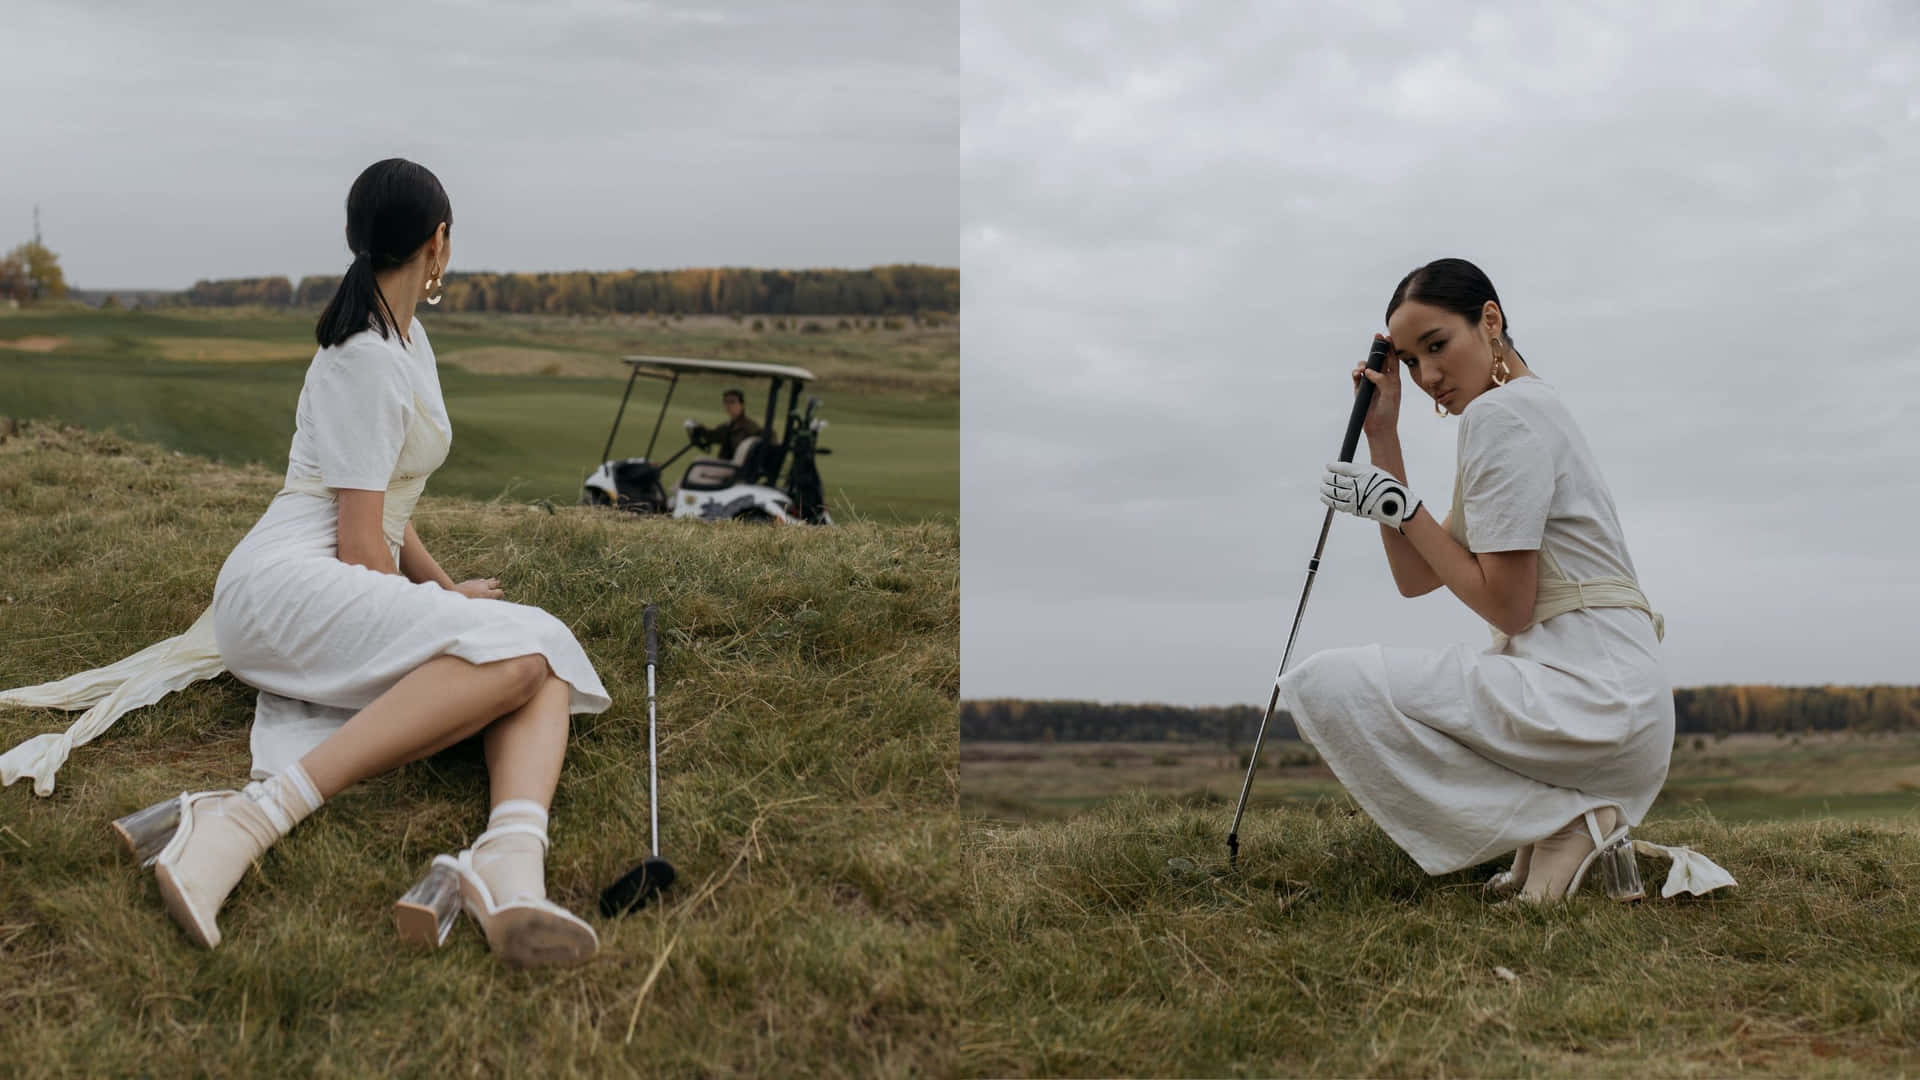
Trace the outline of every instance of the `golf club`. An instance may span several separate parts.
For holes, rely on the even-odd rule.
[[[1334,508],[1328,507],[1313,554],[1308,564],[1306,580],[1269,701],[1261,720],[1227,841],[1230,868],[1237,866],[1238,831],[1247,803],[1264,736],[1278,700],[1278,682],[1286,672],[1334,515]],[[1342,462],[1352,462],[1365,416],[1370,406],[1374,390],[1373,381],[1362,378],[1359,383],[1338,459]],[[1368,370],[1381,371],[1388,356],[1389,343],[1382,339],[1374,339],[1366,362]]]
[[[651,855],[603,891],[600,903],[601,914],[610,917],[623,914],[642,907],[674,882],[676,875],[673,865],[660,856],[656,729],[655,674],[658,658],[655,605],[647,604],[643,611],[643,628],[647,661],[649,790],[651,833]]]

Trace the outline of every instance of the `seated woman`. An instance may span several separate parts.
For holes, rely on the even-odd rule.
[[[1363,646],[1318,653],[1280,679],[1280,697],[1297,727],[1365,810],[1431,875],[1458,870],[1513,852],[1513,867],[1489,885],[1529,900],[1561,900],[1576,891],[1605,851],[1610,893],[1622,900],[1642,895],[1628,834],[1650,807],[1668,772],[1675,722],[1671,683],[1660,655],[1663,624],[1641,593],[1611,495],[1592,452],[1559,395],[1517,354],[1492,283],[1465,260],[1441,259],[1411,272],[1396,287],[1387,309],[1389,358],[1381,371],[1355,370],[1376,388],[1364,425],[1372,464],[1331,464],[1323,479],[1323,502],[1378,522],[1389,567],[1401,594],[1413,598],[1444,587],[1494,628],[1494,647],[1482,652],[1464,644],[1439,650]],[[1410,491],[1397,430],[1403,367],[1442,416],[1460,416],[1453,506],[1442,521]]]
[[[604,712],[611,699],[568,626],[542,609],[508,602],[492,578],[454,583],[427,551],[409,519],[428,477],[446,459],[452,434],[430,344],[413,311],[419,299],[434,304],[449,260],[451,205],[437,177],[414,162],[389,158],[365,169],[346,197],[346,239],[355,257],[315,328],[318,347],[300,392],[284,487],[222,565],[208,612],[188,632],[105,669],[0,696],[0,703],[93,709],[66,734],[40,736],[0,757],[0,780],[32,776],[43,795],[70,748],[95,736],[124,711],[224,669],[260,691],[253,735],[255,781],[243,789],[183,793],[116,822],[129,848],[153,866],[165,907],[193,941],[209,948],[221,943],[217,913],[252,861],[340,790],[478,734],[482,737],[491,790],[489,826],[466,851],[436,857],[426,878],[396,906],[401,935],[437,946],[461,905],[480,923],[493,949],[513,966],[577,964],[594,954],[598,937],[587,923],[544,898],[548,811],[568,743],[571,714]]]

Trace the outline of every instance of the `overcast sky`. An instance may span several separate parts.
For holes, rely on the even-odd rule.
[[[957,258],[958,12],[953,0],[845,2],[566,0],[537,4],[473,0],[264,4],[224,0],[165,6],[84,0],[9,0],[0,19],[0,156],[0,250],[30,237],[32,204],[41,203],[45,237],[78,287],[184,287],[199,278],[340,272],[350,258],[343,239],[345,194],[358,171],[379,158],[402,155],[429,166],[448,188],[455,211],[454,269],[544,270],[697,266],[850,267],[909,261],[953,265]]]
[[[1526,360],[1557,388],[1589,438],[1611,486],[1645,592],[1668,619],[1666,654],[1676,684],[1920,682],[1920,330],[1915,320],[1920,244],[1920,9],[1910,4],[1748,3],[1706,16],[1664,2],[1489,6],[1440,4],[1044,4],[966,0],[962,10],[961,262],[969,309],[963,356],[963,694],[1265,704],[1324,510],[1314,491],[1345,425],[1351,366],[1362,359],[1398,278],[1437,256],[1468,257],[1491,274]],[[1336,519],[1297,655],[1336,645],[1485,643],[1485,626],[1445,590],[1411,602],[1394,592],[1373,524]],[[1409,385],[1401,425],[1413,492],[1444,509],[1451,497],[1456,427]]]

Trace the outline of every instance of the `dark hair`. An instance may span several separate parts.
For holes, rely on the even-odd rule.
[[[723,402],[729,398],[740,401],[744,406],[745,402],[744,392],[737,388],[729,388],[723,392]]]
[[[353,183],[346,201],[346,240],[355,257],[315,327],[317,344],[328,348],[371,326],[383,337],[399,332],[397,319],[377,287],[375,273],[403,265],[431,239],[441,222],[452,228],[450,201],[436,176],[424,167],[402,158],[389,158],[367,167]]]
[[[1477,266],[1463,259],[1444,258],[1435,260],[1408,273],[1397,286],[1386,310],[1387,321],[1404,301],[1413,300],[1461,315],[1474,325],[1480,323],[1485,303],[1490,300],[1499,305],[1499,298],[1489,278]],[[1508,346],[1513,345],[1505,306],[1501,303],[1502,335]]]

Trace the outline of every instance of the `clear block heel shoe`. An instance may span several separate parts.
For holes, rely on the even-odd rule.
[[[1626,827],[1622,826],[1614,837],[1610,838],[1589,857],[1589,862],[1597,862],[1601,870],[1601,879],[1608,896],[1617,901],[1633,901],[1646,898],[1646,893],[1639,874],[1632,841],[1628,835]],[[1583,864],[1582,869],[1569,889],[1569,895],[1579,888],[1587,866]]]
[[[1638,872],[1633,846],[1624,817],[1617,808],[1604,807],[1599,810],[1618,824],[1610,831],[1602,831],[1596,811],[1590,810],[1563,829],[1535,844],[1525,884],[1510,902],[1537,903],[1563,900],[1575,896],[1596,864],[1600,869],[1600,878],[1609,898],[1620,901],[1642,900],[1646,894]],[[1558,880],[1577,856],[1578,861],[1562,887]],[[1580,825],[1584,824],[1587,836],[1580,835]]]
[[[531,825],[509,824],[490,829],[477,838],[473,847],[454,855],[436,855],[424,876],[394,905],[395,927],[404,941],[429,947],[441,946],[462,909],[478,923],[492,951],[514,968],[576,966],[591,958],[598,949],[597,933],[584,920],[542,897],[519,897],[498,903],[473,862],[474,851],[495,838],[512,833],[539,836],[543,850],[547,841],[545,830]]]
[[[151,866],[175,832],[180,819],[181,797],[173,797],[115,820],[111,825],[130,855],[137,860],[143,869]]]
[[[246,794],[232,790],[185,793],[116,820],[113,825],[132,855],[145,867],[152,866],[167,911],[195,943],[211,949],[222,941],[216,918],[225,900],[250,865],[287,831]]]
[[[434,860],[425,876],[404,894],[396,903],[393,914],[396,928],[403,941],[434,948],[444,944],[462,909],[463,903],[458,869],[440,863],[443,856]]]

